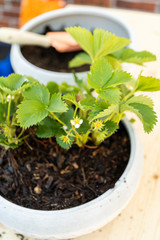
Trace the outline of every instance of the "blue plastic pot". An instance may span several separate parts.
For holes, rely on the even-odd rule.
[[[10,60],[10,45],[6,44],[0,43],[0,76],[4,76],[5,77],[12,73],[13,73],[13,71]]]

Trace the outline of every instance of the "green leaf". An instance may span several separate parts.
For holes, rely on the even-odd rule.
[[[91,112],[89,114],[89,118],[88,118],[91,123],[95,117],[102,111],[108,108],[109,106],[110,105],[106,102],[102,100],[103,101],[96,102],[93,106]]]
[[[81,118],[83,119],[83,123],[81,124],[79,128],[76,129],[77,132],[81,134],[86,134],[87,132],[91,127],[87,119]]]
[[[7,145],[6,138],[5,139],[4,135],[0,134],[0,145],[6,148],[7,150],[9,147],[9,142]]]
[[[68,101],[75,105],[76,106],[78,106],[78,102],[76,101],[76,97],[75,96],[70,94],[67,94],[63,96],[63,99]]]
[[[9,104],[4,104],[0,103],[0,124],[4,123],[6,120],[8,105]]]
[[[38,124],[36,135],[40,138],[49,138],[55,136],[59,134],[63,134],[64,132],[61,128],[61,124],[54,120],[48,117],[44,119],[40,124],[39,126]]]
[[[65,135],[59,135],[61,136],[57,136],[56,139],[57,143],[63,148],[65,149],[69,149],[73,143],[74,139],[73,137],[69,136],[70,142],[65,142],[60,138]]]
[[[80,101],[78,103],[79,108],[83,111],[86,111],[91,110],[95,102],[95,99],[91,97],[89,98],[88,96],[87,98]]]
[[[63,82],[63,83],[59,85],[59,92],[61,92],[63,94],[68,93],[77,94],[79,92],[79,88],[73,85],[70,85],[65,82]]]
[[[126,48],[128,49],[122,49],[118,52],[114,53],[113,56],[117,57],[119,59],[123,62],[133,63],[141,65],[145,62],[155,61],[156,60],[156,56],[153,54],[147,51],[143,51],[137,52],[132,49]]]
[[[93,35],[94,33],[95,38],[94,39],[95,53],[95,57],[103,57],[107,55],[117,51],[126,46],[130,43],[130,39],[129,41],[128,39],[116,36],[113,34],[107,31],[100,29],[95,29]]]
[[[34,78],[30,76],[24,75],[27,79],[27,81],[33,84],[39,84],[39,81]]]
[[[44,104],[37,100],[24,100],[19,106],[18,104],[17,117],[19,124],[20,122],[21,127],[27,128],[38,123],[44,119],[48,114],[48,110],[47,112],[46,108],[45,104]]]
[[[91,74],[88,74],[88,82],[91,87],[95,89],[99,89],[104,87],[111,77],[112,75],[112,67],[108,61],[103,58],[100,58],[96,60],[91,68]]]
[[[105,118],[106,119],[115,112],[116,113],[118,113],[118,105],[111,104],[113,105],[110,106],[106,109],[105,109],[97,114],[91,121],[95,121],[93,120],[100,118]]]
[[[114,57],[110,56],[106,55],[108,56],[105,56],[105,59],[111,64],[113,69],[116,70],[120,70],[122,68],[121,63],[119,60]]]
[[[118,124],[114,122],[109,120],[109,122],[108,120],[105,124],[105,128],[107,129],[107,137],[111,136],[114,132],[115,133],[119,126]]]
[[[62,121],[67,125],[68,129],[68,130],[72,128],[70,120],[71,121],[74,117],[74,112],[73,108],[69,107],[69,110],[68,111],[63,113],[60,117],[61,122]]]
[[[152,108],[147,105],[136,103],[131,103],[130,105],[134,110],[134,111],[137,115],[142,121],[144,129],[144,131],[148,133],[152,131],[153,128],[157,121],[157,117],[155,112],[154,112]]]
[[[67,110],[67,104],[63,102],[62,98],[61,100],[61,95],[58,93],[54,93],[56,94],[53,94],[50,101],[49,106],[47,109],[48,111],[55,112],[60,112],[58,113],[66,112]]]
[[[25,98],[28,100],[36,100],[46,105],[50,104],[49,103],[50,94],[48,89],[43,85],[36,85],[28,89],[24,92],[22,94],[24,97]]]
[[[92,60],[99,57],[103,57],[109,54],[119,50],[124,47],[128,45],[130,42],[128,39],[115,36],[115,35],[107,31],[100,29],[95,29],[93,32],[93,36],[92,33],[90,31],[84,28],[78,27],[72,27],[70,28],[66,28],[66,31],[70,33],[71,35],[78,43],[82,48],[84,51],[88,53]]]
[[[102,48],[108,37],[111,33],[109,33],[109,32],[102,29],[94,29],[93,33],[94,49],[94,55],[96,56],[100,49]],[[104,54],[103,56],[105,56]]]
[[[124,104],[121,107],[121,112],[127,111],[128,110],[134,112],[141,120],[143,124],[144,130],[144,131],[148,133],[152,131],[153,127],[156,123],[157,122],[157,118],[156,114],[153,109],[153,104],[152,100],[148,97],[141,95],[139,96],[135,96],[130,99]]]
[[[119,70],[114,72],[113,72],[112,76],[109,80],[104,86],[103,88],[108,87],[117,86],[121,84],[124,84],[132,80],[132,77],[129,72],[128,74],[126,71]]]
[[[57,83],[53,82],[48,82],[46,87],[47,87],[51,95],[55,93],[58,93],[59,92],[59,88]]]
[[[79,67],[86,64],[91,64],[92,60],[91,62],[91,59],[87,53],[82,52],[82,53],[77,54],[69,63],[69,68],[72,68]]]
[[[136,91],[147,91],[151,92],[156,91],[160,91],[160,80],[156,78],[151,77],[139,76],[138,80],[137,81]]]
[[[22,144],[22,141],[19,141],[17,144],[13,143],[8,143],[6,138],[2,135],[0,135],[0,145],[4,147],[6,149],[12,148],[12,149],[16,148]]]
[[[121,93],[119,89],[120,88],[113,87],[109,87],[111,88],[107,88],[103,90],[97,90],[97,92],[100,96],[101,98],[106,100],[107,101],[112,104],[112,103],[115,104],[119,103],[120,99]]]
[[[153,107],[153,103],[152,99],[147,96],[143,95],[137,95],[139,96],[134,96],[131,98],[126,102],[127,104],[134,103],[138,103],[147,105],[151,107],[152,108]]]
[[[131,90],[129,89],[124,85],[119,85],[118,88],[120,89],[121,95],[121,99],[122,99],[130,93],[131,93]]]
[[[78,27],[75,26],[75,27],[66,28],[65,30],[74,38],[84,51],[88,53],[91,58],[93,59],[94,54],[93,43],[93,37],[92,33],[88,30],[84,28]]]
[[[75,72],[76,71],[72,71],[74,78],[75,83],[76,83],[79,88],[84,90],[85,88],[85,86],[83,80],[78,78]]]
[[[18,74],[12,74],[7,77],[0,77],[0,89],[1,89],[5,92],[9,94],[12,94],[13,91],[13,93],[17,90],[27,81],[26,77]]]

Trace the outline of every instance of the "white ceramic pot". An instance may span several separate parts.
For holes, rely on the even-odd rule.
[[[29,236],[35,237],[41,239],[50,239],[54,240],[59,239],[68,239],[80,236],[91,232],[96,230],[100,228],[109,222],[117,216],[128,203],[130,201],[136,190],[142,173],[143,163],[143,156],[142,147],[139,140],[137,134],[129,122],[125,121],[124,123],[129,135],[131,144],[131,152],[129,161],[127,166],[123,174],[120,178],[116,183],[114,188],[109,190],[97,198],[83,205],[68,209],[64,210],[49,211],[35,210],[25,208],[12,203],[6,200],[2,197],[0,197],[0,222],[9,227],[24,235]]]
[[[68,27],[72,26],[79,25],[93,31],[94,28],[102,28],[111,32],[121,37],[125,37],[131,40],[133,43],[131,47],[134,48],[135,38],[133,33],[131,29],[126,22],[117,16],[111,13],[106,10],[100,8],[90,7],[74,7],[72,8],[66,8],[45,13],[33,19],[23,26],[21,30],[26,31],[24,30],[40,33],[44,30],[45,26],[48,25],[55,30],[64,27]],[[70,84],[74,84],[74,79],[72,73],[63,73],[50,71],[37,67],[26,60],[23,56],[19,45],[13,45],[11,51],[11,63],[15,73],[30,75],[39,80],[40,82],[45,84],[50,81],[54,81],[58,83],[67,82]],[[82,79],[86,77],[86,73],[78,73],[78,77]]]

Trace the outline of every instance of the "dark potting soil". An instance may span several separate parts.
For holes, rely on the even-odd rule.
[[[21,49],[21,51],[23,55],[29,62],[38,67],[44,69],[57,72],[64,72],[68,73],[73,71],[74,70],[76,72],[81,72],[88,71],[89,69],[89,65],[84,65],[80,67],[74,68],[69,68],[68,65],[70,60],[74,58],[73,57],[79,53],[81,51],[79,51],[64,53],[57,52],[53,47],[45,48],[37,46],[23,46]]]
[[[29,46],[22,46],[21,49],[22,54],[29,62],[38,67],[44,69],[57,72],[64,72],[68,73],[73,71],[74,70],[76,72],[80,72],[89,71],[89,65],[85,65],[80,67],[74,68],[70,68],[68,67],[69,61],[75,57],[80,51],[69,52],[65,53],[61,53],[57,51],[52,47],[47,48],[36,46],[31,46],[27,45]],[[62,26],[60,30],[56,30],[50,27],[51,26],[46,26],[43,32],[42,31],[42,35],[44,35],[48,32],[60,31],[64,31],[64,27]]]
[[[65,150],[60,148],[55,141],[54,138],[39,140],[34,135],[25,141],[25,143],[19,148],[12,150],[10,149],[6,151],[2,148],[0,150],[0,194],[7,199],[17,204],[28,208],[46,210],[64,209],[74,207],[90,201],[104,193],[107,190],[114,187],[115,183],[125,170],[130,154],[130,143],[128,135],[124,127],[121,125],[120,129],[113,135],[102,143],[99,147],[87,146],[82,149],[78,148],[75,144],[70,150]]]

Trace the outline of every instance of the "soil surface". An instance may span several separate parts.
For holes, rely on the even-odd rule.
[[[6,151],[3,147],[0,150],[0,194],[7,199],[17,204],[28,208],[46,210],[64,209],[74,207],[90,201],[104,193],[107,190],[114,187],[115,183],[125,170],[130,154],[130,143],[128,135],[122,124],[120,129],[113,135],[102,143],[99,147],[91,146],[87,146],[82,149],[78,148],[75,144],[69,151],[60,148],[56,143],[54,138],[39,140],[34,135],[28,139],[21,147],[13,150],[10,149]]]
[[[36,46],[22,46],[21,49],[22,54],[26,59],[27,60],[34,65],[40,68],[52,71],[59,72],[69,73],[73,71],[73,70],[76,72],[80,72],[89,71],[90,67],[89,65],[84,65],[80,67],[74,68],[69,68],[69,61],[73,59],[78,53],[82,52],[83,51],[78,51],[63,53],[61,53],[57,51],[52,47],[47,48]],[[42,31],[42,35],[44,35],[48,32],[63,31],[65,31],[63,27],[60,30],[56,30],[50,27],[51,26],[46,26],[43,32]]]
[[[53,47],[45,48],[37,46],[23,46],[21,49],[22,54],[26,59],[27,60],[34,65],[40,68],[56,72],[60,72],[69,73],[73,71],[73,70],[76,72],[80,72],[89,71],[89,65],[84,65],[80,67],[74,68],[69,68],[68,65],[70,60],[74,58],[73,57],[79,53],[81,51],[79,51],[64,53],[57,52]]]

